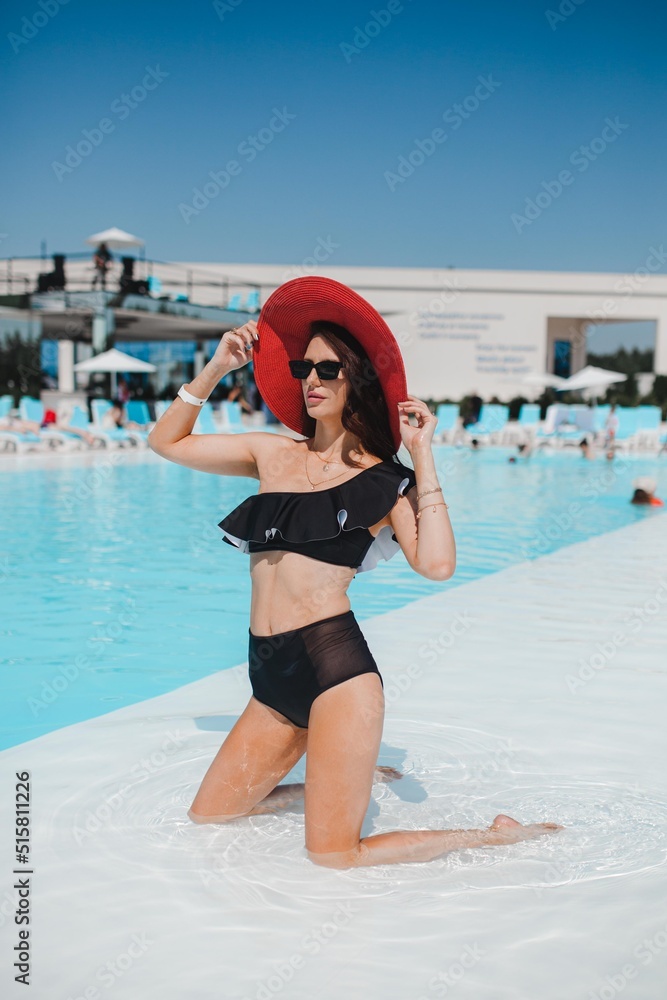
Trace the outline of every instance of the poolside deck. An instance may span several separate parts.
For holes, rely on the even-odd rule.
[[[380,760],[407,773],[399,783],[375,786],[363,832],[487,825],[497,812],[508,812],[523,821],[557,820],[567,827],[558,835],[504,848],[458,852],[429,863],[340,871],[316,868],[305,857],[302,808],[219,827],[191,825],[185,813],[209,761],[251,694],[245,664],[97,719],[51,733],[0,754],[7,797],[16,771],[31,770],[33,795],[33,989],[37,997],[140,1000],[158,993],[162,1000],[268,998],[431,998],[447,995],[478,1000],[583,1000],[613,988],[634,1000],[658,1000],[667,976],[667,822],[665,694],[667,679],[667,523],[662,513],[648,511],[645,520],[365,621],[362,627],[386,680],[387,712]],[[8,879],[2,902],[4,956],[11,955],[18,928],[8,919],[17,899]],[[3,844],[12,843],[9,809],[2,813]],[[303,760],[286,780],[302,780]],[[24,996],[13,982],[6,996]]]

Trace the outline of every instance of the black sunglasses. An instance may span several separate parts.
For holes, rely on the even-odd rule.
[[[292,376],[299,379],[307,378],[314,366],[319,378],[323,380],[329,380],[336,379],[340,371],[344,366],[342,362],[330,360],[327,360],[316,363],[308,360],[291,360],[288,362]]]

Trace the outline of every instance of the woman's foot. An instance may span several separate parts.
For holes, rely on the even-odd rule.
[[[488,829],[500,835],[499,843],[513,843],[564,829],[560,825],[553,823],[543,823],[524,825],[504,814],[498,814]]]

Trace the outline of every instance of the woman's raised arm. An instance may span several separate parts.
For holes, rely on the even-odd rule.
[[[259,451],[268,438],[274,437],[267,432],[250,432],[239,434],[191,434],[201,407],[186,402],[177,396],[148,435],[148,444],[153,451],[172,462],[210,473],[258,478],[257,457]],[[236,330],[224,333],[213,357],[201,372],[185,387],[192,395],[206,399],[224,376],[252,361],[254,341],[259,338],[256,322],[250,321]]]

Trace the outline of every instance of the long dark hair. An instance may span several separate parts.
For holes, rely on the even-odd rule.
[[[345,372],[350,382],[347,398],[340,418],[344,429],[357,436],[364,450],[386,461],[392,459],[396,452],[390,425],[386,401],[375,369],[363,347],[345,327],[329,321],[320,320],[310,323],[310,336],[321,335],[327,339],[345,367]],[[316,419],[309,415],[304,400],[303,407],[303,424],[306,437],[313,437],[316,427]]]

